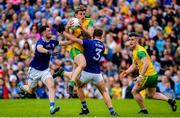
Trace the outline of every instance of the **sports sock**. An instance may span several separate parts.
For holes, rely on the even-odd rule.
[[[87,106],[86,101],[83,101],[81,102],[83,109],[87,109]]]
[[[115,112],[112,106],[111,108],[110,106],[109,111],[111,114]]]
[[[70,86],[73,87],[74,87],[75,83],[72,79],[70,82]]]
[[[171,104],[172,103],[172,99],[168,99],[168,103]]]
[[[56,104],[54,102],[50,102],[50,109],[54,108],[54,104]]]

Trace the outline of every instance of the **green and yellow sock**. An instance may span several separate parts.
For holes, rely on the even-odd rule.
[[[70,86],[73,87],[74,87],[75,83],[75,81],[71,80],[70,82]]]

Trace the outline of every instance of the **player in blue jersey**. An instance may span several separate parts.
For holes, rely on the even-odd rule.
[[[49,91],[50,110],[50,114],[52,115],[59,111],[60,107],[54,107],[55,101],[54,103],[55,95],[55,86],[54,81],[49,68],[50,57],[56,53],[52,51],[54,50],[54,48],[60,44],[61,45],[66,45],[67,42],[60,42],[56,40],[51,39],[52,34],[51,33],[51,29],[47,26],[42,26],[40,29],[41,35],[42,35],[41,39],[38,40],[35,47],[35,53],[30,65],[28,72],[28,85],[23,85],[25,86],[20,87],[21,91],[22,94],[23,92],[23,91],[28,93],[31,94],[33,93],[36,87],[39,80],[43,81],[43,82],[47,87]]]
[[[103,33],[103,31],[99,29],[95,29],[94,32],[93,36],[93,40],[87,39],[80,39],[66,32],[63,32],[63,34],[66,38],[72,40],[70,41],[76,42],[83,46],[84,50],[83,54],[84,54],[87,64],[85,68],[81,73],[80,78],[76,82],[78,89],[77,91],[83,107],[81,112],[80,115],[87,114],[89,113],[89,110],[86,103],[84,94],[82,89],[84,85],[88,83],[89,82],[93,82],[96,86],[102,95],[105,103],[109,109],[110,114],[114,116],[115,116],[118,114],[114,111],[110,97],[108,92],[104,81],[101,73],[100,72],[100,65],[99,63],[102,56],[105,48],[103,43],[101,41]],[[72,72],[66,72],[61,69],[53,75],[54,77],[63,75],[70,79]]]

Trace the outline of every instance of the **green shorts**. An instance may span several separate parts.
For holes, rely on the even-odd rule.
[[[71,58],[74,60],[74,59],[78,54],[82,54],[82,53],[79,49],[75,48],[71,48],[69,53]]]
[[[158,79],[158,74],[154,74],[156,75],[149,76],[145,76],[140,84],[144,87],[149,88],[156,88],[157,87]]]

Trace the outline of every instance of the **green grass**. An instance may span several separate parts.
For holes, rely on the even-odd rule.
[[[18,100],[0,100],[0,117],[48,117],[52,116],[49,113],[49,103],[48,99],[23,99],[25,100],[20,99]],[[145,103],[149,111],[149,115],[139,115],[136,113],[140,110],[135,101],[136,100],[113,100],[113,104],[115,109],[118,113],[120,118],[121,117],[140,117],[144,116],[151,117],[180,117],[180,111],[178,108],[176,112],[172,112],[171,108],[169,106],[166,102],[153,100],[146,100]],[[79,117],[78,113],[79,114],[81,106],[80,101],[77,99],[56,99],[56,106],[60,106],[62,109],[53,116],[57,117]],[[109,117],[109,113],[107,108],[102,100],[92,99],[88,99],[87,101],[90,112],[87,116],[88,117]],[[177,105],[180,106],[180,101],[177,101]]]

